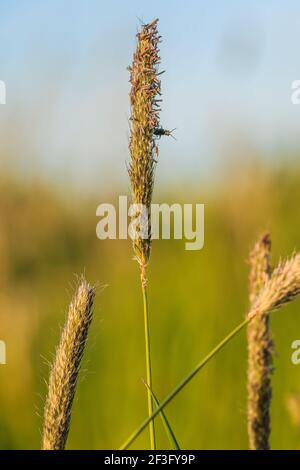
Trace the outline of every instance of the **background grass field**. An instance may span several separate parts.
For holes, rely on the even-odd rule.
[[[8,174],[1,176],[0,193],[0,337],[7,343],[7,366],[0,366],[0,448],[39,448],[41,439],[41,418],[48,374],[47,361],[52,359],[75,280],[74,273],[85,272],[88,279],[107,286],[98,292],[95,314],[75,403],[68,448],[116,448],[146,415],[145,389],[140,378],[144,376],[144,355],[142,302],[137,280],[138,270],[133,260],[130,241],[99,241],[95,235],[97,205],[104,201],[114,202],[118,189],[110,194],[98,194],[86,199],[55,189],[40,180],[27,184]],[[294,165],[276,169],[250,164],[241,171],[228,171],[216,186],[200,185],[180,194],[170,187],[168,191],[156,188],[154,201],[205,202],[205,248],[198,252],[184,251],[184,241],[154,241],[149,275],[154,385],[156,394],[161,398],[228,332],[240,321],[247,310],[247,254],[257,236],[266,228],[272,232],[274,261],[299,247],[299,232],[300,169]],[[247,448],[246,421],[246,338],[243,332],[219,354],[166,410],[182,448],[225,449]],[[272,448],[297,448],[300,444],[300,367],[291,364],[291,343],[300,337],[300,303],[296,302],[273,315],[272,322],[276,349],[272,412]],[[158,419],[160,448],[169,447]],[[148,446],[148,437],[145,432],[134,445],[139,448]]]
[[[73,1],[71,10],[69,0],[12,0],[1,3],[0,30],[0,79],[7,84],[7,104],[0,107],[0,338],[7,344],[7,365],[0,367],[0,449],[40,448],[42,415],[49,369],[75,283],[75,275],[84,271],[88,280],[107,287],[98,290],[95,315],[84,359],[84,364],[75,400],[68,449],[117,448],[147,415],[145,388],[141,380],[145,373],[142,303],[138,273],[130,241],[99,241],[96,237],[96,208],[102,202],[117,202],[119,194],[129,194],[130,186],[125,164],[128,160],[129,74],[126,68],[131,62],[140,21],[160,20],[163,94],[161,125],[168,129],[176,128],[174,139],[161,138],[153,202],[205,203],[205,247],[200,252],[184,251],[184,241],[154,241],[149,272],[149,292],[154,390],[161,400],[196,363],[244,317],[248,308],[248,253],[263,230],[272,232],[274,262],[300,248],[300,171],[299,106],[291,105],[292,83],[299,78],[299,59],[294,49],[300,42],[300,4],[294,0],[260,2],[190,0],[187,7],[183,0]],[[247,449],[246,377],[247,359],[245,331],[234,339],[165,410],[183,449]],[[300,448],[300,366],[291,365],[292,342],[300,337],[300,300],[271,316],[276,350],[272,410],[272,448]],[[160,448],[169,446],[159,419],[157,425]],[[134,444],[139,449],[149,445],[148,435],[144,432]]]

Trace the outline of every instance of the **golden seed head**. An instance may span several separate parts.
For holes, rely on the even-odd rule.
[[[249,314],[250,318],[258,314],[262,314],[266,312],[270,312],[277,309],[291,301],[300,294],[300,252],[284,262],[281,262],[276,269],[275,268],[270,279],[265,285],[254,304]]]
[[[270,433],[271,429],[270,418],[270,408],[272,396],[271,376],[273,369],[273,344],[270,331],[269,312],[264,313],[256,316],[248,325],[248,381],[247,385],[248,393],[248,432],[250,449],[255,450],[266,450],[270,449]],[[270,278],[271,274],[271,266],[270,262],[271,248],[271,242],[269,234],[265,234],[259,239],[251,253],[249,261],[250,265],[249,288],[250,306],[254,305],[260,293]]]
[[[82,359],[90,325],[92,320],[92,311],[95,295],[95,288],[90,286],[83,278],[70,305],[67,318],[56,353],[55,359],[51,369],[47,397],[44,412],[43,441],[43,450],[64,450],[68,435],[71,417],[71,411],[79,373],[81,360]]]
[[[139,263],[144,271],[150,257],[151,241],[151,228],[150,219],[155,167],[158,150],[154,132],[159,126],[160,101],[159,96],[161,95],[158,68],[160,61],[158,45],[160,41],[157,28],[158,21],[157,19],[151,23],[143,25],[137,36],[137,46],[133,58],[133,66],[129,67],[131,88],[130,96],[131,112],[130,122],[131,132],[129,147],[130,153],[129,173],[133,203],[142,204],[147,210],[148,225],[147,230],[148,237],[138,237],[134,242],[134,252]]]

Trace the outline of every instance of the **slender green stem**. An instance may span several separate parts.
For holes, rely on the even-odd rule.
[[[145,340],[146,364],[146,376],[147,384],[149,388],[147,391],[148,408],[148,412],[149,418],[153,415],[153,410],[154,408],[153,404],[153,400],[151,392],[152,386],[152,378],[151,361],[150,340],[149,317],[148,305],[147,290],[146,286],[142,282],[142,287],[144,310],[144,318]],[[150,446],[151,450],[156,450],[155,428],[153,419],[149,419],[148,424],[149,424],[150,442]]]
[[[124,450],[128,448],[141,433],[153,420],[175,397],[191,380],[223,347],[234,337],[238,334],[237,333],[245,327],[253,317],[248,317],[240,324],[219,343],[195,368],[176,386],[154,411],[134,432],[124,443],[119,450]]]
[[[168,437],[171,445],[174,450],[180,450],[180,447],[177,440],[175,435],[167,418],[164,412],[164,410],[161,410],[160,415]],[[158,406],[159,408],[159,403],[157,398],[152,390],[150,389],[154,402],[157,408]],[[147,384],[145,384],[147,388],[149,388]]]

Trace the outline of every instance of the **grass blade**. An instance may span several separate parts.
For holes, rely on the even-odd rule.
[[[156,409],[151,416],[144,420],[144,421],[132,434],[123,444],[120,448],[120,450],[126,450],[135,440],[156,416],[162,411],[193,378],[222,348],[246,326],[253,317],[248,317],[233,330],[197,365],[170,393],[161,403]]]
[[[163,410],[161,410],[160,413],[161,418],[167,435],[171,446],[174,450],[181,450],[175,435],[167,418]],[[146,387],[151,394],[151,395],[156,406],[158,409],[160,406],[160,404],[156,396],[147,383],[143,380],[143,382]]]

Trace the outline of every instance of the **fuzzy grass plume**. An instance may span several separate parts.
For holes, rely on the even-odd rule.
[[[70,305],[65,326],[62,333],[60,343],[57,349],[55,359],[50,374],[48,390],[48,394],[45,405],[44,414],[43,439],[42,446],[43,450],[64,450],[68,435],[71,417],[71,411],[77,383],[80,368],[80,364],[82,359],[90,325],[92,320],[92,311],[95,295],[95,288],[90,286],[83,278]]]
[[[158,45],[161,40],[157,29],[158,19],[151,23],[143,25],[137,36],[137,46],[133,58],[133,66],[129,67],[131,88],[130,96],[131,114],[130,121],[131,131],[129,148],[130,154],[129,174],[131,185],[132,199],[134,204],[142,204],[147,210],[146,219],[140,218],[140,224],[144,224],[144,227],[137,227],[140,234],[144,231],[143,236],[137,236],[133,243],[134,252],[141,269],[142,282],[146,285],[146,268],[150,257],[151,243],[151,205],[154,182],[154,175],[158,150],[154,132],[159,128],[160,97],[161,92],[158,68],[160,61]]]
[[[251,319],[257,315],[261,315],[271,311],[276,310],[295,299],[300,293],[300,253],[298,253],[282,263],[281,261],[274,271],[271,276],[258,296],[247,317]]]
[[[248,432],[250,449],[255,450],[270,450],[270,408],[272,395],[271,378],[273,367],[273,356],[272,358],[273,345],[270,332],[270,316],[269,312],[264,312],[253,319],[248,326],[248,425]],[[271,276],[271,266],[270,262],[271,242],[270,238],[268,233],[259,239],[250,255],[250,270],[249,283],[250,305],[253,306],[260,293]]]

